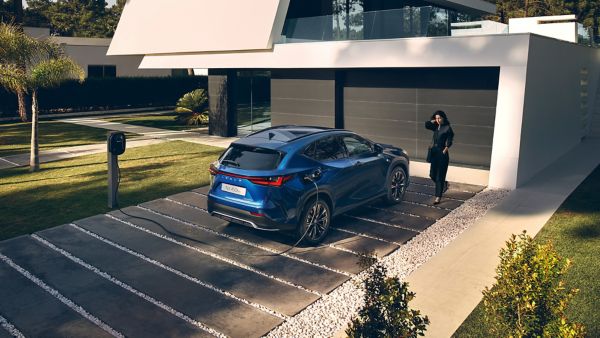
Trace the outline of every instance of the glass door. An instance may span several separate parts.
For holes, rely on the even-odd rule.
[[[271,76],[270,71],[239,71],[237,81],[238,87],[237,93],[238,97],[237,104],[237,131],[239,136],[243,136],[267,128],[271,126],[271,101],[270,80]]]

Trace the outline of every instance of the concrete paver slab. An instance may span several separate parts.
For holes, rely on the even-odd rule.
[[[155,200],[141,205],[163,214],[201,226],[208,227],[215,231],[247,241],[275,251],[282,251],[286,249],[296,241],[291,237],[282,235],[278,233],[259,231],[255,231],[251,228],[235,225],[211,216],[204,211],[166,200]],[[338,250],[328,247],[317,247],[304,249],[298,248],[289,252],[290,255],[297,256],[334,269],[351,273],[356,273],[362,270],[357,266],[358,256],[347,252]]]
[[[342,248],[357,253],[364,254],[366,253],[375,254],[379,257],[385,256],[398,248],[398,245],[376,239],[361,236],[335,229],[330,229],[330,230],[326,237],[322,243],[326,245],[332,245],[338,248]]]
[[[367,234],[376,238],[379,238],[387,240],[397,244],[403,244],[418,234],[418,232],[399,228],[355,218],[345,215],[343,215],[333,220],[333,226],[342,229],[347,229],[354,232]]]
[[[332,229],[326,237],[324,244],[331,244],[341,248],[360,253],[370,251],[377,253],[380,257],[386,255],[397,248],[396,245],[365,237],[355,235]],[[207,200],[206,196],[191,192],[185,192],[178,194],[169,196],[168,199],[194,206],[199,208],[206,209]]]
[[[425,205],[430,206],[434,206],[433,204],[435,198],[433,195],[413,192],[407,191],[405,194],[405,200],[411,202]],[[442,197],[441,202],[434,207],[449,209],[455,209],[460,206],[463,202],[462,200],[458,200],[450,199]]]
[[[192,191],[205,195],[207,195],[210,189],[210,186],[205,186],[197,189],[195,189]]]
[[[239,242],[185,225],[175,220],[154,214],[135,207],[125,208],[124,211],[134,216],[143,217],[156,221],[169,229],[192,239],[179,238],[175,237],[179,242],[208,251],[249,266],[259,271],[321,293],[327,293],[347,280],[347,276],[283,256],[276,256],[265,250]],[[168,233],[155,224],[138,218],[133,218],[116,211],[111,213],[114,216],[159,234],[172,237]],[[86,220],[78,221],[79,225]]]
[[[229,336],[236,337],[258,337],[264,335],[273,327],[281,323],[281,319],[249,305],[175,274],[128,253],[111,246],[68,225],[64,225],[39,232],[38,235],[64,250],[138,290],[145,293],[196,320]],[[166,256],[169,252],[161,252]]]
[[[0,262],[0,315],[5,318],[25,336],[52,337],[111,337],[111,335],[83,317],[53,296],[32,282],[7,264]],[[0,327],[0,337],[14,337]]]
[[[464,200],[471,198],[476,194],[473,192],[469,192],[456,190],[450,187],[442,196],[455,199]],[[422,193],[431,195],[435,195],[435,187],[423,185],[411,184],[407,189],[407,191]],[[454,184],[450,184],[451,187]]]
[[[454,190],[470,192],[475,193],[481,192],[485,187],[485,186],[471,184],[454,182],[450,182],[450,189]],[[430,186],[435,186],[432,180],[428,178],[413,176],[411,176],[411,186],[412,183]]]
[[[164,337],[171,336],[210,337],[210,334],[138,296],[74,262],[30,237],[20,237],[0,243],[0,252],[11,259],[17,264],[39,278],[58,291],[116,330],[127,336],[145,337],[156,336]]]
[[[390,206],[382,203],[376,203],[369,206],[375,208],[382,210],[389,210],[398,212],[422,217],[427,218],[433,220],[437,220],[443,217],[451,211],[447,209],[438,208],[434,206],[426,206],[412,203],[405,201],[395,205]]]
[[[273,279],[242,268],[232,264],[141,231],[103,215],[99,215],[74,223],[109,240],[198,279],[237,296],[262,305],[285,315],[292,316],[316,300],[318,296],[290,285],[284,284]]]
[[[388,224],[410,229],[417,231],[421,231],[425,229],[436,221],[426,218],[413,216],[396,212],[392,210],[386,210],[367,207],[362,207],[349,212],[348,215],[375,220]]]

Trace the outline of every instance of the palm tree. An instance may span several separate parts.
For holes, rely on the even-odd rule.
[[[33,39],[24,34],[22,30],[16,25],[0,23],[0,67],[3,75],[0,79],[0,85],[17,95],[19,116],[23,122],[27,122],[27,111],[25,101],[25,97],[27,89],[24,77],[28,64],[30,64],[41,46]],[[8,77],[7,72],[12,75]]]
[[[64,55],[62,47],[50,39],[35,39],[26,35],[14,25],[0,23],[0,84],[6,88],[24,97],[25,93],[31,92],[32,98],[32,122],[30,167],[31,171],[39,170],[38,120],[39,111],[38,94],[39,89],[58,85],[65,80],[73,78],[83,79],[84,72],[74,61]],[[23,99],[23,107],[25,106]]]
[[[38,132],[38,117],[39,113],[38,94],[38,89],[58,86],[63,81],[77,77],[82,81],[84,73],[80,66],[76,64],[73,60],[63,55],[57,56],[48,54],[46,59],[43,59],[33,66],[28,77],[28,86],[31,90],[32,100],[32,125],[31,142],[30,165],[30,171],[39,171],[39,155]]]

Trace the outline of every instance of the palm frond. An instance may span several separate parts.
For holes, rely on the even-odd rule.
[[[63,57],[59,58],[42,61],[35,65],[31,70],[30,81],[31,88],[52,87],[58,86],[62,82],[68,79],[76,78],[82,81],[84,77],[84,70],[70,58]]]
[[[20,92],[27,92],[27,74],[20,68],[15,65],[5,64],[0,64],[0,86],[4,87],[10,91],[15,93]]]

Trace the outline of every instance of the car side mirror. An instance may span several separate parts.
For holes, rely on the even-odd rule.
[[[374,144],[374,149],[376,153],[379,153],[377,154],[383,153],[384,147],[379,144]]]

